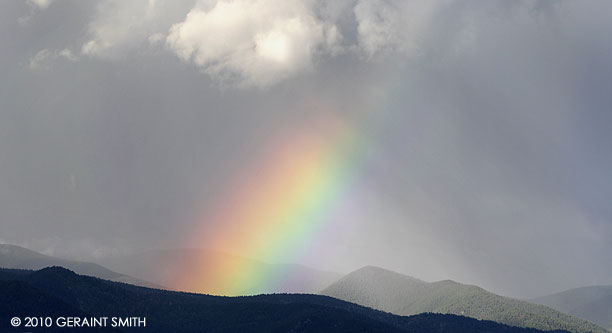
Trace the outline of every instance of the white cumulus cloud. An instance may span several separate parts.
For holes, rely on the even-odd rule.
[[[138,53],[148,48],[156,48],[162,45],[186,63],[191,63],[214,80],[225,85],[248,87],[267,87],[310,70],[322,59],[352,52],[363,55],[365,59],[375,59],[390,55],[411,55],[418,54],[438,11],[453,0],[259,0],[101,0],[79,49],[82,55],[110,60]]]
[[[314,57],[319,54],[333,49],[340,37],[335,26],[315,17],[312,1],[286,0],[221,0],[210,6],[200,2],[188,13],[183,21],[172,26],[167,37],[167,45],[183,60],[192,62],[214,78],[246,86],[267,86],[312,68]]]
[[[93,57],[108,59],[119,58],[136,49],[154,44],[156,38],[163,39],[163,34],[160,38],[160,33],[165,32],[171,25],[184,16],[185,12],[193,6],[194,0],[175,0],[171,1],[143,0],[105,0],[98,3],[96,13],[89,25],[88,37],[81,47],[82,54]]]

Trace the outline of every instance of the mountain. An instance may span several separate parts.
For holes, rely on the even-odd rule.
[[[128,256],[107,257],[99,259],[98,263],[110,268],[138,278],[147,280],[174,290],[202,293],[219,294],[215,290],[211,290],[202,285],[202,276],[222,276],[228,272],[220,271],[225,267],[241,267],[243,271],[262,272],[283,272],[283,283],[270,286],[264,286],[260,283],[246,284],[239,294],[244,295],[251,295],[265,293],[315,293],[341,278],[341,274],[313,269],[305,266],[293,264],[270,264],[233,255],[211,251],[191,249],[177,249],[175,250],[156,250]],[[185,282],[185,276],[192,277],[191,282]],[[179,284],[175,281],[184,281]]]
[[[463,315],[479,319],[491,320],[513,326],[530,327],[545,330],[558,329],[576,332],[605,332],[605,330],[587,321],[557,311],[542,305],[534,304],[497,295],[475,286],[467,285],[448,280],[430,283],[384,269],[370,266],[362,268],[347,275],[323,290],[320,294],[325,295],[399,315],[412,315],[425,312]]]
[[[225,297],[167,291],[134,286],[76,274],[59,266],[35,271],[0,269],[0,327],[3,332],[17,332],[22,330],[8,326],[11,318],[37,315],[45,317],[76,316],[81,318],[102,317],[146,317],[146,332],[149,332],[314,332],[540,332],[533,329],[517,328],[489,321],[483,321],[456,315],[424,314],[408,317],[397,316],[321,295],[295,294],[281,294],[240,297]]]
[[[612,331],[612,286],[590,286],[586,287],[577,288],[546,296],[532,299],[531,302],[545,305],[565,313],[586,319]]]
[[[44,317],[49,317],[56,318],[62,316],[84,317],[86,313],[71,305],[55,297],[46,294],[33,287],[27,283],[22,281],[0,281],[0,299],[3,299],[0,303],[0,317],[2,321],[0,328],[5,332],[11,329],[7,325],[10,321],[9,317],[18,316],[22,319],[27,316],[39,318]],[[44,329],[48,332],[60,332],[63,330],[57,327]],[[92,331],[99,331],[96,329],[88,329],[74,328],[77,332]]]
[[[80,274],[87,275],[114,281],[155,288],[163,288],[159,285],[155,284],[123,274],[116,272],[94,263],[68,260],[45,255],[22,247],[6,244],[0,244],[0,267],[16,269],[23,269],[36,270],[53,266],[61,266],[74,271]]]

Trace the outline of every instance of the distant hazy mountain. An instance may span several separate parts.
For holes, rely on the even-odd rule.
[[[225,267],[239,267],[246,268],[250,271],[283,272],[283,283],[265,287],[257,284],[247,285],[241,294],[282,293],[316,293],[342,277],[341,274],[313,269],[305,266],[293,264],[270,264],[237,256],[217,252],[191,249],[182,249],[178,250],[164,250],[150,251],[134,255],[127,256],[102,258],[98,262],[105,266],[132,276],[159,284],[175,290],[203,293],[211,293],[197,285],[177,285],[176,281],[186,276],[201,276],[223,274],[223,271],[206,271],[206,269],[213,270]]]
[[[114,281],[155,288],[161,288],[160,286],[149,282],[116,272],[95,263],[68,260],[45,255],[22,247],[6,244],[0,244],[0,267],[7,268],[36,270],[53,266],[59,266],[67,268],[80,274],[87,275]]]
[[[569,314],[586,319],[612,331],[612,286],[591,286],[585,287],[577,288],[531,300],[532,302],[545,305]]]
[[[577,332],[605,332],[605,330],[587,321],[559,312],[548,307],[496,295],[476,286],[466,285],[449,280],[430,283],[376,267],[365,267],[349,274],[323,290],[321,294],[338,298],[347,301],[400,315],[412,315],[425,312],[456,314],[481,319],[491,320],[513,326],[530,327],[544,330],[559,329]]]
[[[22,328],[10,328],[10,318],[29,316],[56,316],[101,317],[146,317],[146,332],[449,332],[536,332],[536,330],[512,327],[489,321],[482,321],[457,315],[425,314],[408,317],[397,316],[321,295],[289,294],[263,295],[247,297],[225,297],[174,292],[132,286],[80,275],[59,267],[54,267],[36,271],[21,271],[0,269],[0,332],[23,332]]]

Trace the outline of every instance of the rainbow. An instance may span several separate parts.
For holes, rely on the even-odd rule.
[[[229,253],[237,253],[268,262],[288,262],[307,254],[312,241],[334,222],[330,217],[338,200],[346,193],[354,179],[354,165],[361,156],[362,143],[354,128],[327,112],[314,122],[303,128],[280,134],[265,152],[255,154],[258,158],[247,163],[215,203],[209,206],[196,218],[195,227],[189,230],[188,243]],[[232,260],[225,256],[207,256],[186,261],[178,270],[182,271],[171,282],[171,288],[220,295],[243,295],[259,293],[263,290],[274,290],[275,286],[283,285],[285,278],[291,273],[268,266],[257,265],[247,260]]]

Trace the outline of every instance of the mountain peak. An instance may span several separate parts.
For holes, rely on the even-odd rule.
[[[78,276],[75,272],[69,269],[59,266],[52,266],[48,267],[32,272],[31,276],[35,278],[43,278],[48,279],[51,277],[65,279],[63,280],[71,279]]]
[[[51,266],[38,270],[37,273],[46,274],[60,274],[67,275],[65,274],[71,275],[75,275],[77,274],[73,271],[69,269],[59,266]]]
[[[47,273],[60,273],[59,269],[65,269],[69,272],[72,271],[79,274],[97,277],[103,279],[129,283],[154,288],[161,288],[161,286],[137,279],[127,275],[113,271],[101,265],[89,262],[71,260],[45,255],[26,248],[15,245],[7,244],[0,244],[0,267],[16,269],[37,270],[45,271],[48,266],[54,268]],[[67,272],[60,272],[65,274]]]
[[[32,258],[36,258],[45,257],[45,255],[23,247],[15,245],[9,244],[0,244],[0,256],[18,256],[23,258],[25,257]]]
[[[348,274],[346,277],[353,276],[366,276],[372,278],[380,277],[389,278],[398,278],[406,280],[410,280],[414,282],[420,282],[425,283],[421,280],[408,275],[401,274],[397,272],[387,269],[376,266],[369,265],[360,268]]]
[[[493,320],[509,325],[516,325],[546,330],[559,329],[581,332],[599,332],[603,330],[595,325],[584,320],[567,315],[546,307],[496,295],[476,286],[467,285],[448,280],[429,283],[382,268],[371,266],[366,266],[347,275],[322,291],[321,294],[380,310],[400,315],[413,315],[426,312],[463,315],[483,320]]]

